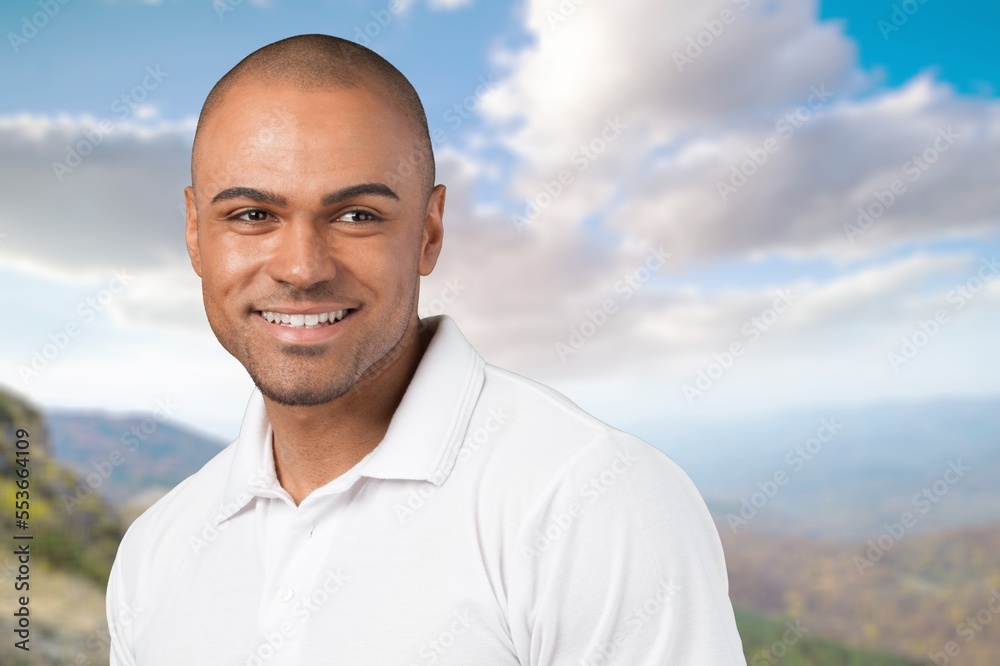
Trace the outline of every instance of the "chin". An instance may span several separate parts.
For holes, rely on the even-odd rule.
[[[282,359],[258,359],[246,366],[255,384],[264,396],[275,403],[286,406],[314,406],[334,401],[350,390],[356,382],[346,368],[319,363],[282,363]]]
[[[350,386],[338,386],[322,388],[314,386],[298,386],[294,387],[276,386],[254,379],[255,383],[261,392],[263,396],[280,405],[294,407],[316,406],[334,401],[349,390]]]

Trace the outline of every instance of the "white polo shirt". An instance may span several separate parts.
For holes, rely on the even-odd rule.
[[[688,477],[665,455],[643,441],[602,423],[553,390],[484,362],[448,316],[424,320],[435,332],[381,443],[352,469],[310,494],[298,507],[275,479],[269,424],[259,392],[251,397],[238,439],[135,520],[121,543],[108,584],[107,610],[112,640],[111,664],[148,666],[295,665],[403,666],[422,665],[746,665],[728,594],[726,568],[718,534],[703,501]]]

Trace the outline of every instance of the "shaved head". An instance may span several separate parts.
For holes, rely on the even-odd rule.
[[[192,186],[185,188],[185,238],[193,268],[200,278],[208,321],[223,347],[242,363],[264,396],[269,411],[277,406],[307,408],[344,400],[362,410],[370,400],[366,382],[385,382],[414,363],[422,341],[417,307],[420,278],[432,272],[442,245],[445,185],[434,185],[434,165],[425,113],[413,87],[397,69],[373,52],[354,43],[326,35],[303,35],[273,43],[245,57],[214,86],[203,107],[196,132],[192,161]]]
[[[435,165],[426,117],[422,104],[413,86],[399,70],[375,52],[356,43],[329,35],[309,34],[287,38],[258,49],[243,59],[221,78],[209,93],[200,114],[195,135],[192,159],[192,183],[195,183],[199,152],[199,137],[213,111],[225,98],[228,91],[237,86],[253,86],[263,90],[270,85],[282,85],[305,91],[332,89],[366,89],[387,100],[404,121],[403,125],[411,130],[410,136],[398,138],[412,145],[406,169],[415,166],[420,173],[427,195],[433,189],[435,178]],[[330,114],[336,114],[338,109],[331,109]]]

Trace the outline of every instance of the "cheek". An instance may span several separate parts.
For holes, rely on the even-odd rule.
[[[413,244],[412,239],[391,238],[387,236],[381,238],[354,244],[350,247],[344,246],[338,254],[338,259],[342,273],[347,273],[366,283],[375,291],[387,295],[391,291],[397,291],[410,285],[417,275],[417,253],[419,248]]]
[[[393,254],[380,257],[378,269],[382,276],[382,282],[387,288],[391,285],[396,297],[401,300],[413,289],[418,276],[417,269],[417,257],[412,247],[408,246],[395,247]]]
[[[220,238],[216,238],[204,244],[202,251],[202,277],[205,291],[215,297],[226,295],[242,287],[254,272],[256,267],[261,261],[259,250],[248,243]]]
[[[222,283],[218,282],[218,276],[211,273],[204,273],[202,279],[202,288],[205,311],[210,324],[217,334],[220,329],[224,331],[230,327],[228,323],[229,317],[226,312],[226,304],[233,302],[225,296],[227,291]]]

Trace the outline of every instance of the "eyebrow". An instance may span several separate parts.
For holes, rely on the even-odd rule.
[[[398,201],[400,196],[386,184],[372,182],[348,186],[327,194],[321,198],[321,205],[329,206],[344,200],[364,195],[380,196]],[[288,199],[279,194],[255,188],[239,186],[225,189],[216,194],[212,200],[213,204],[223,201],[238,199],[247,199],[259,203],[281,207],[288,206]]]
[[[399,200],[399,196],[387,184],[371,182],[373,183],[365,183],[349,186],[330,193],[324,196],[321,201],[322,206],[328,206],[344,200],[364,195],[372,195]]]
[[[213,204],[223,201],[238,199],[247,199],[259,203],[277,206],[287,206],[288,201],[285,197],[274,193],[249,187],[233,187],[220,191],[212,200]]]

